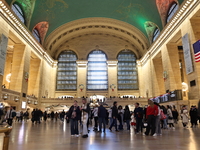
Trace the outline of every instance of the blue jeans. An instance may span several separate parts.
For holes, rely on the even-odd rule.
[[[74,119],[72,119],[70,120],[71,124],[71,135],[78,135],[79,134],[78,127],[78,120]]]
[[[112,117],[109,117],[109,122],[110,126],[111,126],[113,119]]]
[[[110,128],[111,130],[114,125],[115,127],[116,132],[117,130],[117,119],[115,118],[116,119],[113,118]]]
[[[102,123],[103,125],[103,132],[105,132],[106,125],[106,121],[105,118],[98,117],[100,118],[98,118],[99,124],[99,131],[102,131]]]

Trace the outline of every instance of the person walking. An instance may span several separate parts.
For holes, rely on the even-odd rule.
[[[89,104],[88,106],[86,99],[84,98],[83,97],[82,102],[83,103],[80,109],[82,113],[81,115],[81,119],[83,128],[83,132],[82,135],[83,133],[82,137],[84,138],[87,138],[88,136],[88,129],[87,125],[88,121],[88,117],[90,112]]]
[[[103,132],[105,132],[106,128],[106,122],[107,110],[106,110],[104,106],[103,108],[103,103],[100,103],[100,107],[98,109],[98,114],[99,128],[99,132],[102,132],[102,123],[103,125]]]
[[[111,124],[109,128],[110,130],[111,131],[112,131],[112,127],[115,126],[115,131],[118,132],[119,132],[117,128],[117,122],[118,114],[117,103],[118,102],[114,101],[112,109],[112,119],[113,119]]]
[[[81,114],[80,107],[79,108],[78,103],[75,99],[74,103],[75,104],[71,106],[68,113],[67,117],[70,119],[71,129],[71,136],[74,136],[79,137],[78,124],[78,120],[80,120],[80,112]]]
[[[13,119],[16,115],[16,114],[15,110],[11,107],[10,108],[7,112],[5,117],[7,120],[8,125],[11,127],[12,127]]]
[[[139,103],[135,103],[134,115],[136,122],[136,134],[139,134],[140,130],[142,134],[143,128],[143,123],[142,123],[144,111],[143,112],[143,108],[141,108]]]
[[[130,125],[131,115],[130,110],[128,106],[129,105],[126,105],[124,111],[124,115],[123,119],[124,117],[124,122],[125,122],[127,126],[127,130],[130,130]]]
[[[146,111],[147,121],[147,127],[146,132],[142,135],[144,135],[148,136],[150,132],[151,129],[151,135],[153,136],[155,133],[155,119],[158,114],[158,106],[155,105],[153,101],[154,100],[148,100],[148,102],[149,106],[148,106]]]

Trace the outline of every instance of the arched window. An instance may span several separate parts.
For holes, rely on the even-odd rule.
[[[169,9],[167,16],[167,24],[169,22],[177,11],[179,7],[180,6],[176,3],[173,3],[171,7]]]
[[[77,58],[76,54],[72,51],[70,50],[66,50],[68,51],[64,51],[59,55],[58,60],[57,80],[57,90],[65,91],[66,90],[76,90],[77,88],[77,69],[76,62]]]
[[[106,55],[103,51],[99,50],[95,50],[90,53],[88,57],[88,64],[87,81],[87,89],[90,90],[107,90],[108,88],[108,82],[107,65],[107,60]]]
[[[25,17],[23,12],[20,6],[16,3],[14,3],[11,7],[11,8],[13,11],[21,21],[21,22],[25,24]]]
[[[136,57],[134,53],[132,51],[128,50],[124,50],[119,53],[117,58],[118,60],[118,90],[138,90],[138,74],[136,64]]]
[[[157,27],[154,31],[152,39],[152,42],[154,42],[158,37],[160,33],[160,31]]]
[[[40,43],[41,43],[40,35],[39,34],[38,30],[34,28],[32,33],[36,40]]]

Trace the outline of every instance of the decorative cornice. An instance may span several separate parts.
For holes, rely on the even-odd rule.
[[[152,57],[156,52],[157,54],[159,50],[160,52],[160,48],[165,41],[169,38],[172,32],[178,28],[181,23],[185,20],[185,18],[189,16],[190,14],[189,12],[195,9],[193,8],[199,4],[200,4],[200,1],[198,0],[185,0],[180,7],[180,9],[178,11],[171,20],[165,27],[160,34],[160,35],[157,39],[151,46],[148,51],[143,57],[140,61],[140,64],[143,65],[147,62],[150,57]]]
[[[120,35],[120,38],[130,42],[131,43],[136,45],[137,46],[133,46],[140,51],[141,51],[142,55],[146,52],[149,46],[149,44],[148,40],[142,32],[133,26],[127,23],[118,20],[107,18],[83,18],[85,19],[81,19],[70,22],[61,26],[52,32],[47,38],[44,45],[47,50],[52,51],[56,50],[62,45],[64,41],[76,38],[80,36],[82,36],[89,33],[96,34],[98,34],[100,30],[102,35],[103,34],[108,34],[112,36],[119,37]]]
[[[28,29],[18,18],[13,12],[4,0],[0,0],[0,15],[20,36],[32,47],[39,56],[44,57],[45,60],[51,65],[55,64],[54,63],[54,61],[50,56],[50,55],[46,53],[44,48],[36,41],[32,34]]]

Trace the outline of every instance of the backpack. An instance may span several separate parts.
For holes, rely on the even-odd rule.
[[[12,117],[14,118],[16,116],[16,112],[12,112]]]

